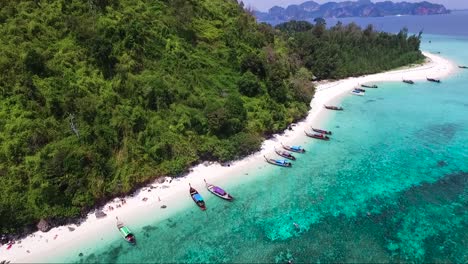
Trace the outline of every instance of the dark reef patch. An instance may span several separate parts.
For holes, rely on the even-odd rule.
[[[337,216],[328,215],[312,226],[299,237],[294,239],[308,240],[308,243],[298,243],[303,245],[307,244],[307,247],[291,250],[292,254],[298,262],[412,262],[440,262],[466,263],[467,257],[464,251],[468,243],[468,234],[466,226],[460,225],[452,227],[443,220],[439,221],[439,212],[450,212],[454,214],[452,219],[458,219],[466,222],[468,209],[466,196],[468,188],[468,172],[457,172],[446,176],[432,183],[423,183],[401,192],[393,199],[386,197],[375,197],[368,201],[369,206],[354,217],[347,217],[341,214]],[[418,245],[411,244],[412,235],[419,235],[416,229],[422,225],[418,222],[431,224],[432,235],[423,234],[426,238],[418,241]],[[417,250],[419,245],[425,252],[421,258]],[[412,214],[421,210],[421,218]],[[315,259],[307,258],[315,255]],[[408,224],[415,220],[414,225]],[[455,208],[452,212],[449,208]],[[409,249],[403,247],[415,247]]]
[[[423,183],[420,185],[411,187],[400,195],[399,204],[401,205],[412,206],[422,204],[433,203],[431,204],[449,203],[454,200],[456,200],[459,195],[466,194],[468,186],[468,172],[460,172],[447,175],[444,177],[433,183]]]
[[[414,136],[426,142],[433,143],[438,143],[439,146],[442,143],[449,142],[454,137],[456,133],[460,128],[459,124],[453,123],[445,123],[443,124],[437,124],[428,126],[422,129],[417,131]]]

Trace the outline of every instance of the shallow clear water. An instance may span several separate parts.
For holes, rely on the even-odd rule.
[[[365,97],[349,96],[341,103],[346,111],[333,113],[326,127],[334,132],[331,142],[317,142],[312,139],[297,143],[306,145],[308,151],[305,155],[295,154],[298,158],[292,169],[278,168],[260,169],[250,172],[252,178],[249,182],[225,186],[237,199],[230,203],[209,195],[205,190],[199,190],[206,199],[208,210],[204,213],[190,203],[186,210],[161,222],[152,222],[150,218],[144,220],[141,228],[133,227],[139,243],[133,247],[124,243],[117,233],[111,244],[102,245],[97,242],[93,253],[78,257],[79,248],[62,260],[80,262],[183,262],[198,263],[203,262],[284,263],[290,260],[297,262],[449,262],[466,263],[468,259],[468,100],[468,69],[438,84],[421,81],[412,86],[401,83],[380,83],[378,89],[369,89]],[[467,39],[427,36],[422,49],[435,50],[461,64],[468,65]],[[258,168],[266,168],[267,164],[260,164]]]

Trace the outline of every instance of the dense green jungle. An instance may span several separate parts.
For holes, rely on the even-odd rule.
[[[423,57],[419,49],[420,36],[410,36],[405,28],[398,34],[378,32],[371,26],[363,29],[354,24],[327,25],[323,19],[316,19],[314,23],[291,21],[274,27],[256,21],[250,10],[233,0],[11,0],[0,3],[0,233],[9,234],[33,231],[39,219],[44,218],[56,224],[82,216],[94,206],[114,197],[125,194],[160,176],[179,176],[188,171],[189,167],[204,161],[225,162],[238,159],[259,149],[262,140],[272,134],[284,130],[289,124],[306,117],[314,92],[313,80],[335,79],[383,71],[422,61]]]

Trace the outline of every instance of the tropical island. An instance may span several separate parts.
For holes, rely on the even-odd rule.
[[[43,218],[53,227],[84,216],[92,209],[113,198],[126,195],[160,177],[184,175],[190,167],[205,161],[230,162],[257,151],[264,139],[306,116],[315,90],[312,80],[338,79],[380,72],[423,61],[424,57],[419,49],[420,36],[410,35],[404,29],[398,34],[376,32],[371,25],[363,29],[354,24],[346,25],[338,24],[327,29],[324,19],[318,19],[313,23],[293,21],[273,27],[267,24],[257,22],[253,14],[234,1],[213,0],[199,1],[127,1],[115,2],[98,0],[86,1],[63,0],[53,2],[31,1],[11,1],[3,3],[0,12],[1,27],[0,130],[0,234],[9,236],[35,231],[37,223]]]
[[[416,3],[400,2],[395,3],[390,1],[372,3],[370,0],[360,0],[358,1],[330,2],[321,5],[313,1],[307,1],[298,5],[290,5],[285,8],[277,6],[272,7],[266,12],[255,11],[255,16],[261,21],[278,21],[301,20],[312,20],[319,17],[328,18],[361,17],[376,17],[402,15],[428,15],[447,14],[451,12],[442,5],[435,4],[425,1]]]

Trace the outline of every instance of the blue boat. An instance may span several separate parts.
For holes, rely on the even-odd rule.
[[[269,163],[275,165],[283,167],[292,167],[292,163],[287,160],[276,159],[268,158],[264,156],[265,160]]]
[[[281,144],[283,148],[289,151],[295,152],[298,153],[303,153],[305,152],[305,148],[304,150],[301,146],[290,146]]]
[[[205,202],[202,197],[197,191],[198,190],[194,189],[189,183],[190,188],[189,193],[190,191],[190,196],[191,196],[193,200],[200,209],[204,211],[205,210],[206,210]]]

